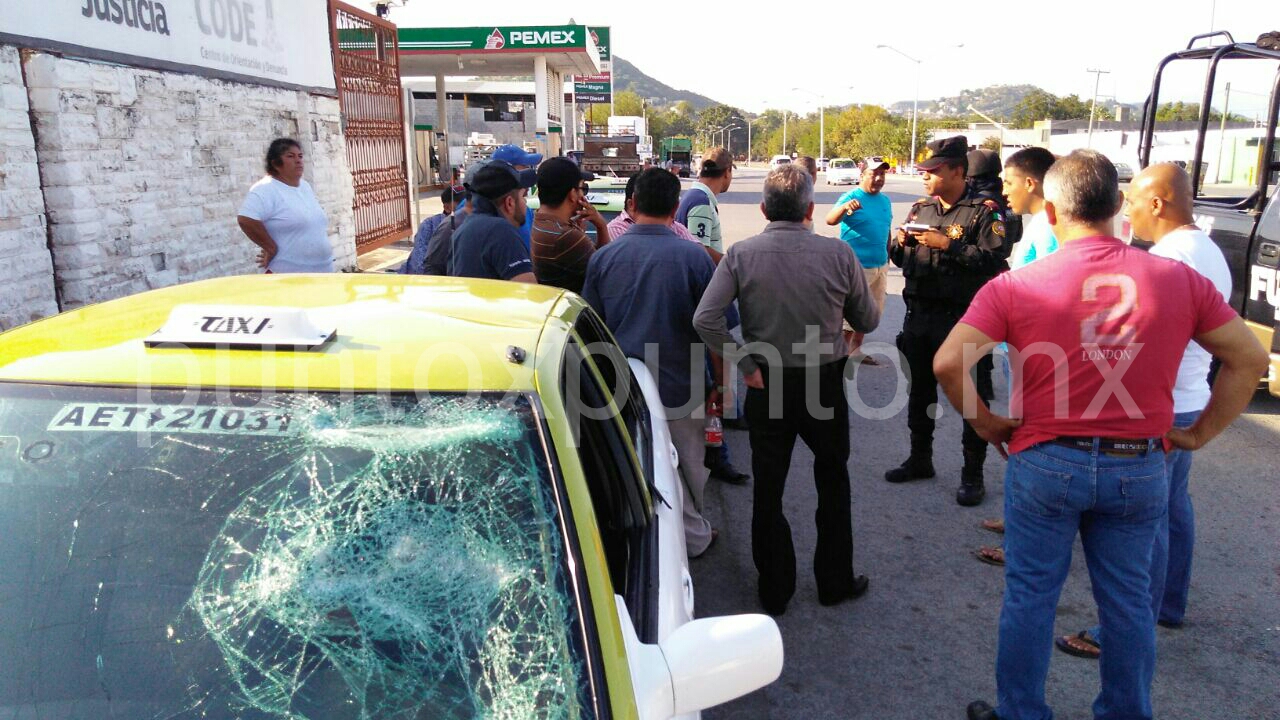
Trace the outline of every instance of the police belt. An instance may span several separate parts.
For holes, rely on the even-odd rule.
[[[1162,438],[1129,439],[1098,437],[1059,437],[1049,442],[1054,444],[1085,451],[1097,451],[1114,454],[1142,455],[1157,449],[1163,449],[1163,442]]]

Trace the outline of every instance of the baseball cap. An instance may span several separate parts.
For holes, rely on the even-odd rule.
[[[886,170],[890,168],[890,165],[887,161],[881,160],[877,163],[868,162],[866,169],[867,171]]]
[[[950,161],[963,161],[967,164],[968,145],[967,137],[960,135],[929,142],[927,146],[932,153],[930,157],[916,165],[920,170],[931,171],[936,169]]]
[[[542,161],[543,155],[536,153],[527,153],[520,147],[510,144],[505,144],[495,149],[492,154],[491,159],[505,162],[514,166],[519,165],[537,166]]]
[[[999,175],[1002,169],[1002,165],[998,154],[992,150],[981,148],[972,151],[967,154],[968,169],[966,174],[969,178]]]
[[[540,192],[544,192],[550,189],[570,189],[577,186],[581,181],[595,180],[594,174],[583,170],[571,160],[565,157],[554,157],[548,159],[539,166],[536,172],[537,184]]]
[[[516,189],[533,187],[537,178],[535,170],[518,171],[508,163],[497,160],[491,160],[480,167],[474,166],[468,172],[468,180],[465,184],[467,189],[490,200],[494,200]]]

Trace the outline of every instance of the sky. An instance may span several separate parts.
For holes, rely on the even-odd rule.
[[[866,0],[778,3],[741,3],[734,5],[693,0],[650,0],[640,3],[617,0],[593,0],[583,3],[495,0],[475,4],[434,0],[396,0],[389,19],[403,27],[563,24],[607,25],[612,28],[613,51],[659,81],[756,113],[772,107],[812,113],[823,95],[825,105],[884,104],[913,99],[918,68],[919,96],[923,101],[995,84],[1034,84],[1058,95],[1094,96],[1095,69],[1107,70],[1097,85],[1100,102],[1140,103],[1149,92],[1156,65],[1166,54],[1185,47],[1191,36],[1214,29],[1230,31],[1237,41],[1252,42],[1264,31],[1280,30],[1275,13],[1261,13],[1262,0],[1076,0],[1060,3],[994,1],[959,4],[928,0],[905,3]],[[1273,65],[1264,73],[1245,71],[1233,83],[1232,108],[1253,117],[1266,100],[1249,92],[1266,92],[1276,70]],[[1188,69],[1169,80],[1161,98],[1197,101],[1203,83],[1203,66],[1195,73]],[[875,47],[884,43],[922,61],[919,66],[892,51]]]

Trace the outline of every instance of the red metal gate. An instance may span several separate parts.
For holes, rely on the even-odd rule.
[[[335,74],[343,121],[346,147],[355,190],[353,206],[357,253],[364,253],[409,236],[412,231],[408,187],[402,99],[399,73],[396,25],[337,0],[329,0]]]

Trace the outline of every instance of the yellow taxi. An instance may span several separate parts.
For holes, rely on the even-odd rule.
[[[625,359],[599,319],[576,294],[517,283],[378,275],[271,276],[207,280],[86,307],[0,334],[0,662],[0,707],[5,715],[77,717],[324,718],[682,718],[767,685],[780,675],[784,652],[776,623],[763,614],[696,619],[683,538],[681,484],[655,381],[643,364]]]

